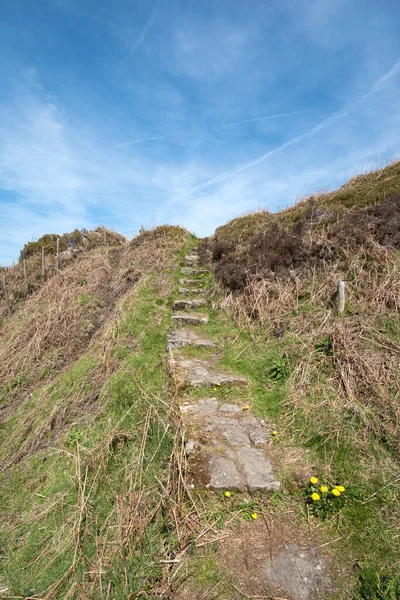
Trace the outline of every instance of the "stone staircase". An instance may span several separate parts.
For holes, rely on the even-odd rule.
[[[167,337],[167,347],[169,352],[168,369],[177,386],[179,406],[185,431],[185,451],[188,462],[189,486],[229,491],[267,492],[280,489],[280,482],[275,478],[269,455],[271,444],[271,426],[252,415],[248,406],[243,407],[233,401],[219,404],[219,400],[206,392],[211,388],[248,386],[249,382],[244,378],[221,369],[218,364],[217,354],[208,360],[186,357],[183,349],[187,346],[203,348],[217,347],[216,342],[198,330],[209,322],[209,314],[204,309],[207,305],[202,287],[202,280],[209,272],[201,267],[199,254],[195,251],[185,257],[185,265],[180,270],[185,277],[179,280],[179,294],[197,296],[193,298],[177,298],[173,305],[174,313],[171,318],[173,326]],[[187,391],[194,388],[204,391],[204,397],[194,399],[188,396]],[[205,312],[195,312],[199,307]]]

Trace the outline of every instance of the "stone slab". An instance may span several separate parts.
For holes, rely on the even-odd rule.
[[[210,338],[203,334],[194,331],[189,329],[184,328],[170,331],[167,335],[167,347],[170,348],[179,347],[183,347],[191,345],[202,347],[215,347],[215,342]]]
[[[266,457],[261,449],[242,447],[237,450],[237,461],[239,468],[244,474],[248,489],[250,493],[258,491],[271,491],[280,489],[280,483],[273,475],[271,462]]]
[[[198,265],[200,258],[198,254],[190,254],[185,257],[185,261],[186,265],[190,266],[194,265]]]
[[[190,309],[200,308],[208,306],[207,305],[207,301],[203,299],[176,299],[173,304],[173,310]]]
[[[210,461],[209,467],[210,481],[210,488],[217,490],[222,490],[220,489],[243,491],[245,490],[245,482],[243,477],[237,469],[234,462],[230,459],[220,455],[212,455]]]
[[[216,414],[218,410],[218,400],[214,397],[201,400],[195,404],[186,403],[180,406],[181,413],[191,413],[199,417],[208,417]]]
[[[188,313],[179,313],[171,317],[172,322],[184,324],[188,324],[201,325],[208,323],[209,318],[207,314],[201,313],[192,313],[186,312]]]
[[[182,384],[195,387],[206,386],[210,387],[221,386],[244,386],[248,384],[247,380],[220,370],[209,361],[197,359],[169,359],[169,367],[174,376],[176,381]]]
[[[188,294],[199,294],[203,291],[202,289],[194,288],[191,289],[183,287],[179,287],[181,288],[178,288],[178,293],[183,295]]]
[[[258,427],[250,427],[248,431],[248,435],[251,443],[256,447],[261,447],[265,445],[267,443],[268,439],[265,431],[262,429]]]
[[[263,575],[267,581],[272,581],[278,584],[284,591],[288,593],[293,600],[310,600],[318,597],[327,592],[330,587],[331,582],[326,572],[325,562],[323,557],[315,551],[310,550],[306,551],[293,544],[288,544],[275,556],[272,565],[270,559],[266,560]]]
[[[219,413],[234,414],[240,413],[242,411],[241,407],[240,407],[235,404],[227,403],[223,403],[219,409]]]
[[[180,279],[179,280],[179,284],[185,286],[190,286],[195,285],[195,286],[199,285],[199,281],[198,279],[194,279],[182,278]]]
[[[182,274],[187,275],[197,276],[208,273],[208,270],[192,268],[193,267],[182,267],[181,270]]]

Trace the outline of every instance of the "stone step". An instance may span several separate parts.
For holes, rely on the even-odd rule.
[[[179,313],[171,317],[172,322],[183,324],[187,324],[202,325],[208,323],[209,318],[207,314],[203,313],[192,313],[186,312],[188,313]]]
[[[219,407],[217,398],[208,398],[192,404],[186,401],[180,408],[187,435],[185,450],[188,460],[190,483],[197,487],[203,487],[219,490],[233,490],[255,492],[267,492],[280,489],[280,483],[273,474],[272,464],[268,457],[268,442],[270,438],[269,429],[265,422],[250,416],[237,405],[226,403]]]
[[[188,309],[192,309],[199,308],[207,306],[207,301],[203,299],[176,299],[173,303],[173,310]]]
[[[204,290],[200,289],[194,288],[191,289],[187,288],[181,287],[178,289],[178,293],[183,295],[188,294],[199,294]]]
[[[200,261],[200,256],[199,258],[198,254],[190,254],[185,257],[185,262],[187,266],[194,266],[198,265]]]
[[[221,370],[211,361],[196,359],[190,359],[184,358],[176,359],[170,358],[168,365],[169,369],[173,376],[177,384],[196,387],[205,386],[211,387],[220,386],[245,386],[249,383],[246,379],[233,375]]]
[[[199,284],[199,280],[197,279],[193,279],[181,278],[183,279],[179,279],[179,284],[185,286],[193,286],[191,285],[198,286]]]
[[[183,347],[188,345],[192,345],[202,347],[212,347],[216,346],[215,342],[210,338],[202,334],[189,329],[183,328],[185,329],[178,329],[170,331],[167,335],[167,348]]]
[[[190,275],[197,276],[204,275],[209,273],[209,271],[204,269],[197,269],[190,267],[182,267],[181,270],[182,274],[186,275]]]

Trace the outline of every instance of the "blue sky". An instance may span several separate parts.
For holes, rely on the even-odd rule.
[[[400,6],[396,0],[51,0],[0,0],[0,264],[10,264],[25,242],[49,232],[60,233],[81,227],[92,228],[102,223],[132,237],[141,228],[166,223],[183,225],[203,237],[231,218],[261,207],[275,211],[314,191],[338,185],[348,177],[396,156],[399,149],[400,113]]]

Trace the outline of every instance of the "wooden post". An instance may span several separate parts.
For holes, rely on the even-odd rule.
[[[45,249],[43,245],[42,248],[42,279],[45,279]]]
[[[2,279],[3,287],[5,296],[6,304],[8,312],[9,313],[11,312],[9,302],[7,290],[6,283],[6,276],[4,275],[3,274]]]
[[[339,281],[338,284],[337,292],[338,302],[338,313],[340,314],[344,312],[345,306],[345,285],[344,281]]]
[[[25,256],[23,258],[23,267],[25,286],[27,291],[29,291],[29,285],[27,273],[27,266]]]
[[[60,267],[59,256],[59,236],[57,239],[56,256],[56,268],[58,271]]]

